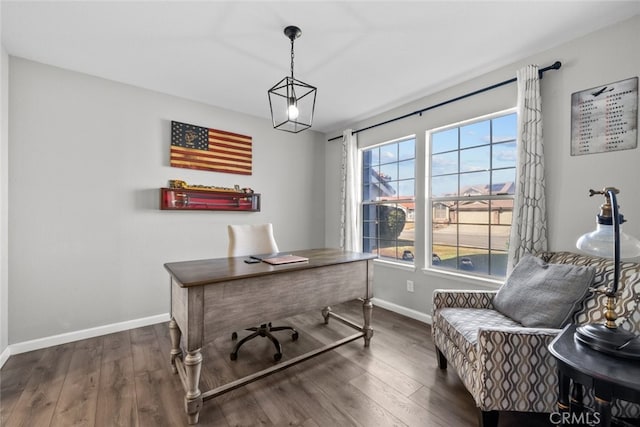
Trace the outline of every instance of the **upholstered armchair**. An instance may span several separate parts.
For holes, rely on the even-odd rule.
[[[548,351],[548,345],[562,329],[527,327],[497,311],[492,303],[498,291],[473,291],[435,290],[433,296],[433,317],[432,334],[436,349],[439,369],[446,369],[448,364],[453,366],[481,412],[480,426],[497,425],[499,411],[538,412],[550,413],[556,411],[558,387],[555,360]],[[608,259],[566,252],[547,252],[537,255],[543,260],[551,264],[569,264],[595,267],[595,274],[590,291],[577,303],[577,308],[570,317],[571,322],[579,324],[604,322],[605,295],[592,291],[605,289],[613,276],[613,262]],[[617,300],[618,327],[640,334],[640,263],[622,262],[619,296]],[[640,418],[640,406],[628,402],[616,401],[613,408],[614,416]],[[592,397],[587,393],[587,405]]]

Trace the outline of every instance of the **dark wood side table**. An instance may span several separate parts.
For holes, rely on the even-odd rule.
[[[549,345],[549,351],[557,360],[559,387],[558,407],[560,412],[567,412],[575,408],[570,403],[570,379],[579,387],[584,386],[592,388],[595,396],[595,404],[593,421],[598,422],[602,426],[611,426],[611,403],[615,398],[633,402],[640,403],[640,363],[636,360],[615,357],[596,351],[574,339],[574,333],[577,325],[572,325],[567,326]],[[583,390],[579,389],[574,398],[581,400]]]

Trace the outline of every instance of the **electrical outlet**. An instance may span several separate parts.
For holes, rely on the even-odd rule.
[[[414,292],[414,282],[410,280],[407,280],[406,284],[408,293],[409,292]]]

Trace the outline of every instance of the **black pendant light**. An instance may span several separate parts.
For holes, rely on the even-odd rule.
[[[311,127],[314,113],[317,88],[294,78],[294,40],[301,36],[301,29],[295,26],[288,26],[284,29],[284,33],[291,42],[291,76],[286,76],[272,87],[268,92],[273,127],[280,130],[297,133]]]

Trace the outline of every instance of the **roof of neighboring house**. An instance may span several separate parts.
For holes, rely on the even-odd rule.
[[[372,181],[370,182],[377,186],[380,190],[383,196],[388,196],[395,195],[395,191],[391,185],[387,182],[392,178],[377,171],[373,168],[370,168]]]
[[[475,185],[463,187],[460,192],[461,195],[485,195],[492,194],[496,195],[509,194],[515,194],[515,182],[507,182],[505,183],[496,183],[490,186],[489,184],[485,185]]]
[[[470,200],[468,201],[463,201],[459,202],[455,201],[443,201],[438,203],[448,208],[453,211],[474,211],[472,210],[486,211],[489,200]],[[492,210],[500,209],[503,210],[513,210],[513,200],[492,200],[491,202]]]

